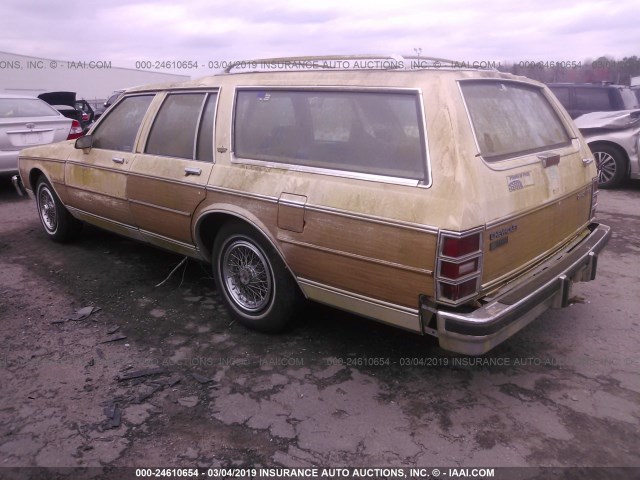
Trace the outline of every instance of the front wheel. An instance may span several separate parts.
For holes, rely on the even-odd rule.
[[[262,235],[246,224],[236,221],[231,221],[222,226],[214,242],[212,261],[214,278],[225,304],[239,322],[250,328],[265,332],[276,332],[285,329],[291,322],[300,302],[300,293],[292,276],[275,250]]]
[[[627,168],[626,158],[622,152],[617,148],[607,145],[596,145],[590,146],[595,159],[598,172],[598,177],[599,187],[604,189],[616,187],[621,183],[625,176]]]
[[[82,224],[69,213],[59,199],[48,181],[44,177],[40,177],[37,182],[36,187],[36,201],[39,217],[45,231],[51,239],[57,242],[66,242],[75,238],[81,230]]]

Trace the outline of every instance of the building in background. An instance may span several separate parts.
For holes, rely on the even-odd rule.
[[[77,61],[55,60],[4,52],[0,52],[0,93],[28,95],[36,96],[44,92],[59,91],[71,91],[77,93],[77,98],[86,100],[93,106],[102,103],[115,90],[145,84],[182,82],[190,79],[190,75],[183,75],[152,71],[115,67],[110,60]]]

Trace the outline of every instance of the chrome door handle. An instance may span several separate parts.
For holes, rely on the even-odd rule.
[[[583,158],[582,161],[583,165],[586,166],[592,163],[593,161],[593,159],[591,158]]]
[[[203,171],[199,168],[187,167],[183,170],[185,170],[185,176],[194,175],[200,176],[202,172]]]
[[[120,157],[112,157],[112,161],[115,163],[120,164],[124,164],[124,158]]]

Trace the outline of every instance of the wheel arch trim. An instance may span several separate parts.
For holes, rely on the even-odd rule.
[[[197,218],[193,223],[193,238],[199,250],[204,253],[205,257],[211,260],[212,252],[212,245],[207,244],[202,228],[205,221],[215,215],[219,215],[227,218],[227,220],[236,219],[245,223],[255,230],[270,244],[281,260],[287,270],[291,275],[301,292],[304,292],[296,274],[290,267],[276,239],[264,223],[257,216],[250,212],[235,205],[223,203],[209,206],[198,214]]]

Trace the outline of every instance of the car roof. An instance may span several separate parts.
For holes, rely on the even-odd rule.
[[[488,68],[478,68],[470,66],[468,62],[421,56],[368,55],[345,55],[290,57],[259,59],[231,62],[224,71],[193,80],[139,86],[126,89],[126,93],[134,93],[160,90],[216,87],[263,81],[267,84],[277,84],[283,82],[273,82],[274,78],[295,82],[311,83],[325,79],[325,84],[356,85],[363,82],[354,79],[356,75],[365,75],[369,83],[378,87],[410,85],[415,82],[415,75],[426,76],[453,75],[459,78],[487,78],[524,81],[532,84],[543,85],[535,80]],[[325,65],[338,61],[347,63],[348,67],[333,67]],[[379,67],[359,67],[357,62],[363,65],[372,61],[380,63]],[[393,67],[394,63],[402,62],[403,67]]]

